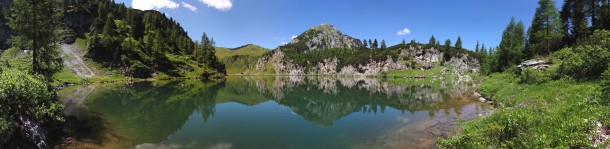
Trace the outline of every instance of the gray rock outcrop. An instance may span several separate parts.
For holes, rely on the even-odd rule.
[[[527,60],[523,62],[519,65],[518,64],[518,68],[522,69],[531,68],[537,70],[549,68],[551,66],[549,62],[542,60],[530,59],[532,60]]]
[[[304,50],[308,50],[331,49],[334,48],[353,48],[358,47],[362,44],[360,41],[349,36],[345,35],[338,30],[334,26],[327,24],[321,24],[321,25],[313,27],[309,29],[303,33],[292,40],[289,44],[304,44],[308,48]]]

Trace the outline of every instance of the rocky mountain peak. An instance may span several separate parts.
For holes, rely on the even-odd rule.
[[[305,50],[317,50],[321,49],[342,48],[353,48],[358,47],[362,44],[360,41],[349,36],[345,35],[338,30],[333,26],[329,24],[324,23],[320,25],[312,27],[307,30],[303,33],[292,40],[289,44],[303,44],[308,48]]]

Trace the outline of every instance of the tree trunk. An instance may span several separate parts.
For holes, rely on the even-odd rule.
[[[32,51],[33,55],[32,62],[32,69],[34,73],[40,73],[39,64],[38,59],[37,61],[39,48],[38,44],[37,39],[33,39],[32,42]],[[37,20],[38,14],[33,14],[32,22],[34,27],[38,28],[38,24]],[[34,3],[33,8],[35,10],[37,10],[38,5],[36,5],[37,3],[37,1],[32,1],[30,2]],[[35,33],[35,37],[38,37],[37,33]]]

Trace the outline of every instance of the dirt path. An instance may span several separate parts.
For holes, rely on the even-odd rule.
[[[64,65],[71,71],[80,76],[85,78],[89,78],[95,75],[95,73],[85,62],[82,58],[84,55],[84,50],[73,44],[72,45],[66,44],[61,44],[61,57],[62,57],[64,61]]]

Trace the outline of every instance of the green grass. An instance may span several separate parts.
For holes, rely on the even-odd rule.
[[[271,51],[269,50],[256,45],[249,44],[244,46],[243,46],[236,49],[231,49],[219,47],[216,48],[216,52],[215,53],[218,58],[221,59],[233,56],[240,55],[250,56],[257,57],[261,56],[266,53]]]
[[[24,54],[20,49],[16,48],[9,48],[0,55],[0,65],[9,65],[6,67],[11,67],[20,70],[27,71],[31,70],[31,64],[32,54]]]
[[[87,40],[82,38],[77,38],[75,42],[75,43],[79,48],[83,49],[87,49]]]
[[[570,79],[564,79],[554,80],[539,84],[521,84],[518,77],[511,73],[490,74],[479,88],[481,94],[492,99],[497,108],[491,114],[463,123],[463,134],[444,140],[439,140],[443,148],[592,148],[593,141],[589,141],[589,136],[595,136],[595,122],[600,122],[606,127],[610,122],[610,107],[600,104],[600,100],[597,80],[586,82],[577,82]]]
[[[235,49],[231,49],[219,47],[216,48],[216,55],[222,63],[226,65],[227,74],[239,74],[245,72],[247,66],[256,63],[259,57],[271,51],[256,45],[249,44]]]
[[[58,84],[74,84],[81,83],[83,80],[83,78],[71,72],[65,68],[63,70],[53,75],[53,82],[50,83],[54,86],[60,85]]]

